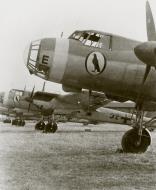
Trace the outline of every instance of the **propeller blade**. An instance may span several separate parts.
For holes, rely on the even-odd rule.
[[[146,21],[147,33],[147,37],[148,41],[156,41],[156,34],[154,21],[152,13],[149,2],[147,0],[146,5]]]
[[[35,86],[34,84],[34,86],[30,96],[32,98],[34,94]]]
[[[46,82],[44,81],[43,85],[42,92],[45,92],[45,86]]]
[[[28,108],[28,113],[30,110],[33,98],[35,88],[35,84],[31,93],[30,97],[29,97],[26,99],[30,102]]]
[[[29,113],[31,107],[31,103],[29,103],[28,110]]]
[[[146,65],[146,68],[145,73],[143,79],[142,84],[143,86],[145,82],[150,71],[151,67],[152,66]]]

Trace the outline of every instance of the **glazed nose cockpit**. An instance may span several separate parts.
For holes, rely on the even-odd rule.
[[[58,38],[46,38],[37,41],[33,41],[27,49],[26,47],[25,54],[25,63],[28,69],[31,74],[34,74],[43,79],[55,82],[60,82],[63,78],[68,60],[69,50],[69,39]]]
[[[25,61],[25,63],[30,73],[30,74],[34,74],[42,78],[47,80],[49,78],[50,66],[50,62],[52,61],[54,46],[54,40],[52,39],[43,39],[41,40],[33,41],[26,49],[24,53]]]
[[[25,55],[24,54],[25,63],[30,73],[30,74],[34,74],[37,75],[42,78],[47,79],[48,77],[48,72],[49,68],[48,67],[48,63],[44,60],[46,60],[44,57],[44,59],[41,63],[40,58],[40,54],[41,44],[41,40],[39,40],[31,42],[31,44],[26,49],[24,53]]]

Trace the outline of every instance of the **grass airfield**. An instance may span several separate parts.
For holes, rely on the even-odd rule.
[[[63,124],[59,124],[59,130],[54,134],[45,134],[39,131],[35,131],[33,127],[35,123],[27,123],[25,127],[17,127],[6,124],[0,123],[0,190],[108,190],[146,190],[156,190],[156,132],[152,132],[152,144],[146,153],[142,154],[125,154],[116,152],[117,148],[121,148],[120,142],[125,131],[129,129],[128,126],[109,124],[83,126],[80,124],[69,123]],[[92,132],[85,132],[85,129],[88,129],[91,128]]]

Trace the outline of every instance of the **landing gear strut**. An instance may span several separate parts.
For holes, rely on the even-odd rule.
[[[150,133],[147,129],[143,128],[143,121],[144,111],[141,110],[141,107],[140,107],[136,109],[136,119],[134,123],[133,129],[131,129],[128,131],[123,135],[121,145],[122,143],[123,152],[130,153],[142,153],[146,151],[148,147],[151,143],[151,138]]]

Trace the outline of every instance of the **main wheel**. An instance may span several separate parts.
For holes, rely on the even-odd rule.
[[[25,122],[26,121],[22,120],[22,126],[25,126]]]
[[[38,130],[44,130],[45,127],[45,123],[42,121],[38,122],[35,126],[35,129]]]
[[[12,125],[17,125],[18,124],[18,120],[17,119],[13,119],[12,121]]]
[[[57,123],[53,123],[52,125],[51,132],[54,133],[56,132],[58,128]]]
[[[44,132],[46,133],[50,132],[48,133],[55,133],[57,131],[57,127],[58,128],[56,123],[52,123],[51,122],[47,123],[47,125],[45,127]]]
[[[11,120],[10,119],[7,119],[3,120],[3,123],[11,123]]]
[[[21,119],[20,118],[17,122],[17,126],[24,126],[25,125],[25,121]]]
[[[146,151],[148,147],[151,143],[151,138],[150,133],[147,129],[143,129],[141,138],[141,142],[139,143],[138,144],[139,140],[140,137],[139,137],[137,129],[131,129],[128,131],[123,135],[121,145],[122,143],[123,152],[130,153],[142,153]]]

